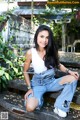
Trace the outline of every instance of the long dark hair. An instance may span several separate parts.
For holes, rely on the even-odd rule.
[[[46,53],[46,55],[44,57],[45,66],[49,69],[52,67],[58,67],[59,63],[58,50],[54,41],[53,32],[52,31],[48,26],[44,25],[40,25],[36,31],[34,38],[35,48],[38,50],[39,47],[37,43],[37,37],[39,33],[40,32],[44,30],[47,30],[49,33],[48,45],[45,47]]]

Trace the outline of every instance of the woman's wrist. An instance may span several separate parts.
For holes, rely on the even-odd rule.
[[[70,70],[68,69],[66,69],[66,73],[68,74]]]
[[[31,88],[31,86],[27,86],[27,89],[30,90]]]

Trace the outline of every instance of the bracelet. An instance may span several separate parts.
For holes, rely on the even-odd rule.
[[[69,73],[69,69],[66,69],[66,73],[68,74]]]
[[[27,89],[30,90],[31,88],[31,86],[28,86]]]

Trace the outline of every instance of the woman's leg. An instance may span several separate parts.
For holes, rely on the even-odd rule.
[[[33,111],[38,105],[38,99],[34,98],[36,97],[33,97],[29,98],[26,102],[26,110],[29,112]]]
[[[31,93],[26,101],[26,110],[30,112],[33,111],[38,107],[42,106],[43,102],[43,95],[46,91],[46,88],[43,86],[35,86],[37,87],[33,87],[33,97]]]
[[[71,75],[67,76],[63,77],[63,78],[59,83],[60,85],[64,85],[64,87],[61,93],[56,100],[55,105],[54,103],[54,107],[56,107],[66,112],[68,112],[70,107],[70,104],[71,102],[76,89],[77,84],[77,80],[74,80],[76,79],[72,76]]]
[[[56,101],[54,105],[54,107],[56,107],[66,112],[70,111],[69,110],[70,104],[72,100],[74,93],[76,89],[77,83],[77,79],[76,81],[74,77],[70,75],[66,75],[66,76],[53,80],[53,83],[49,84],[47,87],[47,91],[57,91],[63,89],[61,93],[56,100]]]

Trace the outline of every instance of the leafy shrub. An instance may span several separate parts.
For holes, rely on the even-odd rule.
[[[18,78],[22,78],[23,77],[22,70],[22,66],[21,66],[23,63],[24,59],[22,56],[21,58],[17,55],[14,54],[13,50],[9,47],[8,42],[5,42],[4,44],[3,39],[0,35],[0,84],[1,90],[5,90],[3,89],[7,88],[8,81],[11,80]],[[20,56],[20,53],[19,54]]]

